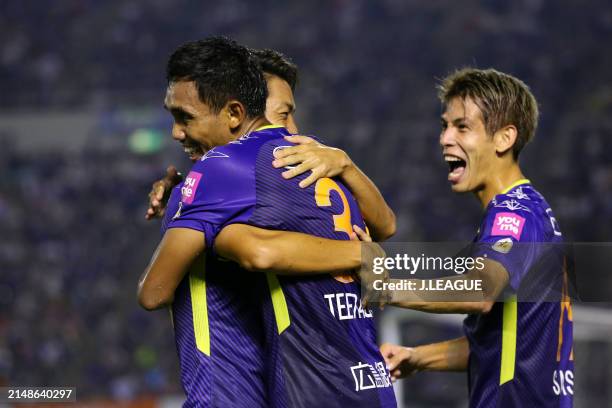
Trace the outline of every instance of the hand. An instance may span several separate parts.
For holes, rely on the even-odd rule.
[[[392,381],[394,382],[399,378],[405,378],[414,374],[420,370],[418,362],[418,354],[416,349],[388,343],[385,343],[380,346],[380,351],[384,359],[391,376]]]
[[[371,238],[366,231],[363,231],[358,225],[353,225],[353,230],[349,235],[351,241],[373,242]],[[359,279],[359,277],[355,277],[356,270],[354,270],[348,275],[344,274],[340,274],[334,275],[336,279],[346,283],[353,282],[355,278]]]
[[[161,218],[164,214],[166,207],[172,188],[181,182],[183,178],[181,174],[177,171],[175,167],[171,165],[167,168],[165,177],[153,183],[151,192],[149,194],[149,205],[145,217],[148,221],[154,218]]]
[[[372,237],[367,232],[363,230],[357,225],[353,225],[353,234],[350,239],[355,241],[358,240],[364,242],[372,242]]]
[[[386,269],[381,273],[375,274],[373,270],[374,262],[375,258],[385,258],[386,254],[383,248],[378,244],[373,242],[370,236],[358,226],[353,226],[354,232],[351,239],[356,240],[358,237],[363,243],[361,253],[362,253],[361,266],[357,272],[362,285],[362,303],[365,308],[369,302],[378,302],[381,309],[384,309],[384,305],[390,302],[391,297],[391,293],[386,290],[382,291],[374,289],[374,282],[378,280],[385,282],[389,282],[389,276]]]
[[[333,177],[339,175],[353,163],[346,153],[340,149],[330,147],[319,143],[310,137],[297,135],[299,136],[285,136],[285,140],[298,145],[277,150],[274,154],[275,159],[272,163],[275,168],[280,168],[292,165],[297,165],[281,174],[286,179],[290,179],[311,169],[311,174],[299,183],[300,188],[305,188],[309,186],[317,180],[326,177]]]

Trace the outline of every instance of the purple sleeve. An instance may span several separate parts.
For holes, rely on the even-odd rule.
[[[475,244],[475,251],[474,256],[480,256],[497,261],[505,268],[509,276],[509,282],[512,289],[517,292],[522,280],[534,264],[538,255],[538,234],[537,218],[528,210],[509,210],[505,208],[494,208],[488,211],[482,224],[478,240]]]
[[[178,211],[169,223],[167,228],[189,228],[204,232],[207,248],[212,248],[214,240],[223,227],[232,223],[247,221],[255,206],[255,187],[252,161],[248,155],[218,155],[196,163],[187,176],[181,190],[181,197]]]

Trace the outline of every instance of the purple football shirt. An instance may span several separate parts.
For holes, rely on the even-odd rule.
[[[177,346],[180,358],[183,383],[189,401],[206,406],[263,406],[286,407],[317,406],[336,407],[396,407],[395,400],[389,377],[376,343],[376,333],[371,312],[363,308],[360,301],[360,285],[349,276],[337,278],[327,275],[302,278],[245,272],[233,263],[221,260],[214,254],[214,240],[223,227],[235,223],[243,223],[269,229],[303,232],[332,239],[347,239],[353,224],[364,225],[356,203],[347,188],[338,180],[322,179],[309,188],[301,189],[297,184],[306,175],[290,180],[282,179],[283,169],[274,169],[271,164],[274,150],[292,145],[282,138],[289,133],[284,128],[266,127],[226,145],[213,149],[194,165],[184,182],[174,190],[168,207],[165,228],[189,228],[204,232],[207,247],[206,258],[193,268],[177,292],[173,309]],[[194,298],[207,300],[194,305]],[[206,317],[206,331],[200,321]]]
[[[571,303],[567,291],[567,274],[562,235],[549,205],[527,180],[521,180],[505,192],[496,196],[488,205],[475,241],[473,256],[483,256],[499,262],[509,274],[509,286],[503,303],[498,301],[487,315],[469,315],[464,322],[464,330],[470,345],[469,370],[470,407],[572,407],[574,374]]]

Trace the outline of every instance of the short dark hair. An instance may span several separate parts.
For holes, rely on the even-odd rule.
[[[517,138],[512,149],[514,159],[517,159],[524,146],[534,137],[537,126],[539,113],[536,100],[529,88],[524,82],[513,76],[491,69],[484,70],[471,68],[465,68],[455,72],[444,79],[438,87],[440,100],[446,106],[452,98],[458,97],[464,100],[468,97],[480,108],[487,133],[492,135],[498,130],[507,125],[514,125],[517,129]]]
[[[248,117],[262,116],[265,110],[267,96],[267,86],[261,70],[258,63],[246,47],[242,46],[230,39],[223,37],[212,37],[206,39],[185,43],[172,53],[167,64],[166,77],[168,83],[179,81],[194,81],[201,101],[209,105],[212,110],[218,113],[230,99],[235,99],[244,104]]]
[[[264,73],[275,75],[286,81],[294,92],[298,81],[298,66],[283,54],[277,51],[270,49],[251,49],[251,51],[259,63],[261,68]]]

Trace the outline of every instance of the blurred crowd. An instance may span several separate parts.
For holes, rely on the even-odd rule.
[[[299,64],[301,78],[296,95],[300,130],[343,148],[376,181],[399,218],[396,241],[471,240],[481,212],[473,197],[456,197],[449,191],[437,141],[440,109],[435,90],[437,80],[460,66],[492,67],[514,74],[530,85],[540,104],[541,118],[538,134],[521,158],[528,176],[550,201],[567,239],[579,241],[608,241],[612,240],[612,56],[604,44],[612,44],[612,8],[607,0],[591,0],[587,6],[570,0],[483,1],[479,2],[381,0],[327,0],[284,2],[227,0],[213,5],[198,1],[118,1],[66,0],[45,4],[12,0],[0,4],[0,108],[4,111],[85,111],[104,113],[135,106],[159,108],[165,87],[164,66],[169,53],[181,42],[222,33],[250,46],[277,48]],[[178,370],[169,319],[163,312],[151,315],[139,310],[135,298],[136,282],[159,238],[159,224],[144,222],[146,198],[151,182],[161,176],[169,163],[187,166],[171,142],[156,153],[145,155],[128,150],[124,130],[113,131],[102,124],[81,151],[21,151],[15,148],[11,135],[0,130],[0,224],[4,232],[0,245],[0,382],[22,385],[77,385],[81,395],[110,395],[122,399],[146,393],[178,392]],[[96,143],[98,136],[112,141],[102,150]]]
[[[140,157],[124,149],[104,152],[89,148],[78,156],[58,153],[32,157],[16,153],[10,149],[11,144],[5,141],[1,169],[0,221],[4,235],[0,251],[0,383],[15,385],[78,386],[78,395],[110,395],[120,398],[130,398],[148,391],[179,391],[175,376],[177,371],[173,340],[167,314],[152,316],[139,309],[136,300],[136,282],[159,235],[159,225],[145,225],[143,207],[151,178],[159,173],[159,165],[150,157]]]

